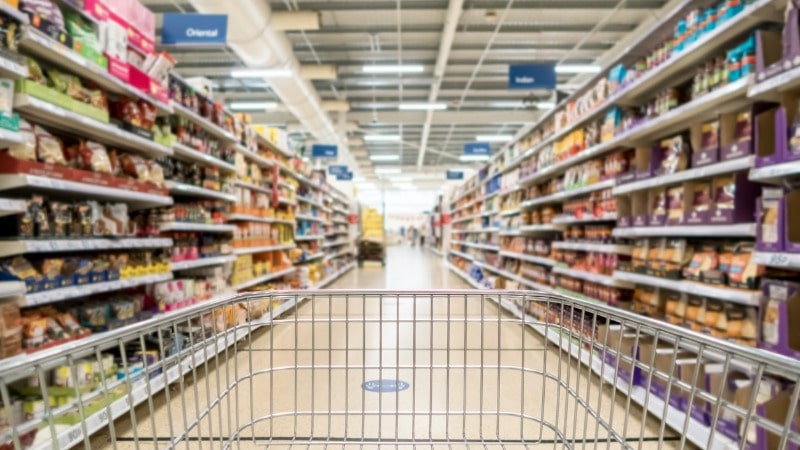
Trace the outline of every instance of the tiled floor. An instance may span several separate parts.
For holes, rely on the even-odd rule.
[[[417,295],[325,296],[308,301],[271,328],[256,332],[251,342],[239,345],[172,389],[168,400],[164,394],[154,397],[152,411],[146,403],[137,408],[135,416],[122,417],[115,427],[118,449],[145,448],[167,448],[170,438],[181,434],[232,380],[240,380],[199,422],[176,447],[184,449],[221,448],[239,425],[243,426],[231,448],[239,449],[284,448],[292,445],[373,448],[388,445],[407,448],[624,448],[621,444],[609,442],[609,434],[594,416],[594,411],[633,448],[677,448],[676,434],[667,429],[665,442],[658,443],[659,423],[649,416],[642,425],[642,412],[613,388],[599,385],[586,369],[548,345],[538,335],[498,309],[497,305],[477,292],[469,295]],[[450,272],[433,253],[419,248],[395,247],[389,249],[386,269],[367,263],[363,269],[354,270],[332,285],[332,289],[467,289],[465,283]],[[385,380],[387,388],[404,387],[400,392],[375,393],[364,389],[364,382]],[[92,448],[112,448],[107,429],[92,439]]]

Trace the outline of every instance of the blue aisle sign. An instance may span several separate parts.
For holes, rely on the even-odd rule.
[[[312,149],[312,157],[319,158],[336,158],[338,155],[338,147],[335,145],[313,144]]]
[[[491,148],[489,143],[485,142],[474,142],[470,143],[464,143],[464,156],[489,156],[491,153]]]
[[[336,177],[338,181],[352,181],[354,176],[352,171],[346,171],[348,172],[342,174],[336,175]]]
[[[404,381],[400,380],[378,379],[380,380],[370,380],[362,384],[362,388],[366,391],[380,393],[390,393],[403,391],[409,388],[410,384]]]
[[[556,74],[554,64],[530,64],[526,65],[509,65],[509,80],[508,85],[509,89],[544,89],[551,90],[556,88]]]
[[[328,173],[331,175],[337,176],[346,174],[348,171],[348,167],[345,165],[331,165],[329,166],[328,167]]]
[[[227,33],[228,19],[227,15],[220,15],[189,13],[163,13],[162,43],[170,45],[224,45],[227,40]]]
[[[464,178],[464,173],[463,171],[451,170],[447,170],[446,173],[446,179],[449,180],[463,180]]]

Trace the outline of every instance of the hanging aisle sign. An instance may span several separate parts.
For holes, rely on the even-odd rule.
[[[449,180],[463,180],[464,178],[464,173],[463,171],[451,170],[447,170],[446,173],[446,179]]]
[[[335,145],[313,144],[312,149],[312,157],[317,158],[336,158],[338,155],[338,147]]]
[[[188,13],[163,13],[162,43],[168,45],[224,45],[227,40],[227,31],[228,19],[227,15],[219,15]]]
[[[490,156],[491,152],[491,147],[489,143],[485,142],[475,142],[471,143],[464,143],[464,156]]]
[[[343,175],[347,173],[348,173],[348,167],[345,165],[332,165],[328,166],[328,172],[330,175],[337,176]]]
[[[349,171],[345,172],[347,173],[343,173],[335,176],[338,181],[352,181],[354,177],[353,173]]]
[[[509,78],[508,85],[509,89],[544,89],[551,90],[556,88],[556,77],[555,66],[552,64],[530,64],[526,65],[509,65]]]

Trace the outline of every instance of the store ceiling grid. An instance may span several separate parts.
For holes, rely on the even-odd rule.
[[[319,30],[284,32],[300,65],[329,64],[335,66],[336,79],[311,81],[323,102],[346,101],[348,110],[343,113],[347,124],[348,146],[361,175],[370,176],[376,167],[403,166],[404,173],[466,166],[477,167],[481,164],[460,161],[464,143],[475,141],[478,135],[515,135],[523,126],[533,124],[554,100],[552,91],[508,90],[508,65],[546,62],[567,65],[599,64],[618,53],[664,10],[678,0],[575,0],[559,1],[485,0],[463,1],[379,0],[363,1],[275,0],[268,2],[272,12],[309,11],[319,12]],[[226,101],[280,101],[264,78],[231,78],[231,71],[244,65],[232,49],[198,49],[168,48],[179,62],[178,71],[183,76],[207,76],[215,82],[220,98]],[[451,3],[462,4],[451,48],[447,49],[445,69],[435,102],[447,104],[447,110],[433,112],[426,128],[427,111],[398,110],[401,103],[428,103],[436,77],[433,71],[441,54],[445,23]],[[313,138],[312,130],[302,129],[287,108],[253,114],[256,121],[287,126],[300,140]],[[194,11],[193,2],[178,0],[148,0],[144,2],[155,12]],[[423,65],[422,73],[363,73],[364,65]],[[568,93],[586,80],[586,75],[561,72],[558,76],[559,89]],[[401,136],[401,141],[364,142],[364,136],[375,134]],[[331,121],[342,124],[341,112],[329,111]],[[420,159],[420,148],[428,133],[424,157]],[[494,142],[492,152],[498,152],[506,143]],[[373,160],[375,156],[389,159],[398,154],[399,160]]]

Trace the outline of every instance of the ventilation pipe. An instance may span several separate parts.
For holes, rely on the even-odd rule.
[[[324,110],[322,101],[313,85],[301,76],[301,67],[294,53],[290,42],[283,32],[276,30],[269,25],[272,12],[267,2],[260,0],[221,1],[217,0],[190,0],[191,4],[198,12],[208,14],[224,14],[228,16],[230,25],[228,29],[228,45],[248,67],[256,69],[288,69],[292,71],[292,77],[274,77],[267,80],[272,90],[286,107],[313,136],[320,143],[335,144],[339,146],[340,160],[356,167],[347,149],[345,136],[339,134],[337,128]]]
[[[459,22],[463,7],[463,0],[450,0],[447,12],[441,41],[434,72],[434,82],[429,95],[428,102],[432,103],[437,100],[439,91],[444,77],[450,53],[455,36],[457,26]],[[418,169],[422,167],[429,138],[434,112],[429,109],[426,114],[426,119],[423,126],[422,136],[417,164]]]

